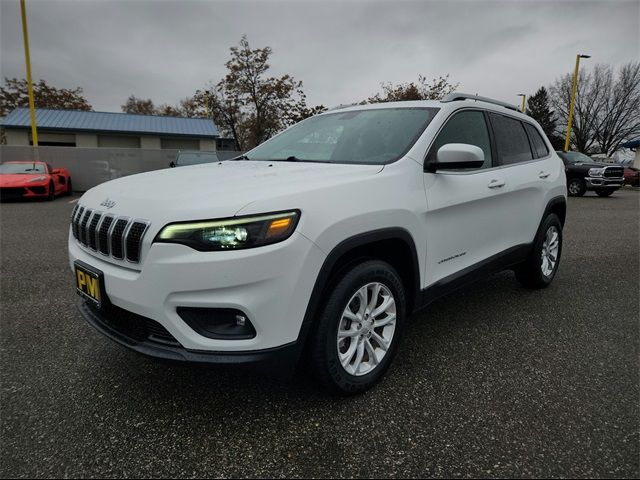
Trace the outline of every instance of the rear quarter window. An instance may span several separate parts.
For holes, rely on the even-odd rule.
[[[545,157],[550,153],[544,141],[537,128],[530,124],[525,123],[525,128],[528,134],[531,141],[535,156],[539,158]]]

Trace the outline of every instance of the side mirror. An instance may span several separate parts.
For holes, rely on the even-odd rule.
[[[173,168],[177,166],[176,165],[175,161],[171,161],[169,165],[169,167]]]
[[[437,152],[437,158],[436,162],[428,162],[425,169],[429,172],[434,173],[438,170],[447,169],[481,168],[485,159],[484,153],[482,149],[474,145],[457,143],[443,145]]]
[[[57,174],[61,174],[62,173],[60,169],[58,168],[54,169],[52,169],[51,174],[53,175]]]

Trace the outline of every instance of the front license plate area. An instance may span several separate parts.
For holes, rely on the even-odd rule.
[[[103,285],[104,285],[102,272],[93,268],[82,262],[74,261],[76,290],[79,295],[89,301],[97,308],[101,307],[103,299]]]

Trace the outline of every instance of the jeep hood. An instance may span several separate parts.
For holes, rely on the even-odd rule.
[[[374,175],[383,169],[384,165],[353,165],[301,162],[227,161],[154,171],[120,178],[99,185],[86,192],[80,200],[81,205],[119,215],[163,222],[231,217],[248,204],[262,200],[299,194],[332,185],[355,182],[368,176]],[[115,203],[109,210],[103,204],[108,199]],[[296,208],[296,205],[286,204],[281,209]]]

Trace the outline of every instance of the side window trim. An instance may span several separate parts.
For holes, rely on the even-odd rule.
[[[429,160],[429,156],[434,145],[439,136],[449,122],[457,115],[464,112],[477,112],[482,113],[485,121],[485,125],[490,142],[491,158],[491,168],[499,166],[496,162],[497,153],[493,136],[493,131],[488,119],[488,112],[484,109],[472,107],[474,108],[461,108],[454,111],[448,116],[431,140],[424,156],[423,163],[423,169],[426,173],[427,164]],[[481,168],[465,171],[467,172],[453,172],[456,173],[473,173],[486,171],[488,168]]]
[[[532,155],[532,159],[535,160],[539,158],[537,152],[530,134],[527,128],[528,122],[525,122],[521,121],[522,128],[523,128],[527,137],[529,143],[529,147]]]
[[[500,165],[498,157],[498,153],[493,126],[490,120],[490,116],[488,111],[483,110],[485,121],[489,135],[490,139],[490,143],[492,156],[492,168],[500,167]]]

